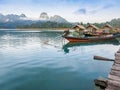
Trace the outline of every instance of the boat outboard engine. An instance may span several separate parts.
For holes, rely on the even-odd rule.
[[[62,36],[63,37],[67,36],[70,32],[69,30],[65,30]]]

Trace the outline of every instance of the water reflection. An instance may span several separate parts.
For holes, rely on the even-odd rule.
[[[99,55],[101,54],[105,54],[111,58],[115,55],[113,53],[117,51],[119,46],[118,47],[115,42],[114,44],[109,43],[103,44],[97,43],[99,44],[93,43],[89,44],[69,43],[63,46],[62,42],[64,38],[61,38],[62,32],[56,31],[57,32],[49,31],[17,31],[13,30],[13,31],[8,30],[6,31],[0,31],[0,90],[67,90],[94,90],[94,81],[92,81],[100,76],[107,77],[109,71],[112,64],[111,62],[105,62],[93,61],[93,55],[95,54]],[[67,49],[68,51],[65,50]],[[97,68],[100,67],[102,68]]]
[[[108,41],[106,42],[97,42],[85,43],[81,43],[77,42],[73,43],[74,42],[68,42],[68,43],[63,45],[63,49],[65,53],[69,53],[70,52],[70,48],[74,48],[75,51],[75,48],[85,46],[92,46],[96,45],[94,46],[99,45],[117,45],[115,46],[119,45],[119,42],[117,41]]]
[[[58,42],[62,42],[60,41],[62,40],[57,38],[61,35],[61,32],[57,33],[59,32],[54,32],[54,36],[52,30],[50,33],[50,31],[46,33],[45,31],[43,32],[44,31],[36,32],[32,32],[18,31],[11,31],[8,30],[4,31],[0,31],[0,42],[1,40],[0,45],[2,48],[3,46],[8,47],[8,46],[10,47],[14,47],[14,48],[22,46],[30,45],[34,45],[39,44],[41,46],[46,45],[44,44],[48,45],[45,43],[49,41],[51,43],[56,45],[60,43]]]

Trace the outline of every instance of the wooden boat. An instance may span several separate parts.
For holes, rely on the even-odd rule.
[[[117,37],[116,40],[119,41],[120,44],[120,37]]]
[[[115,39],[120,37],[120,34],[114,34],[116,35],[112,34],[110,35],[103,35],[99,36],[85,37],[78,37],[64,36],[65,40],[66,39],[70,42],[96,42],[105,41],[116,40],[118,39]]]
[[[87,37],[94,36],[101,36],[101,34],[90,34],[85,33],[83,34]]]
[[[109,33],[94,33],[96,34],[89,33],[85,33],[83,34],[87,37],[94,36],[100,36],[105,35],[103,36],[108,35],[113,35]]]
[[[120,33],[116,33],[112,35],[117,36],[115,38],[120,44]]]

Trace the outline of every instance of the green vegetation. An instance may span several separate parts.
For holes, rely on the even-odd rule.
[[[48,21],[46,22],[37,22],[30,25],[19,26],[18,28],[70,28],[74,25],[73,24],[69,23],[64,23],[52,22]]]
[[[19,21],[9,22],[0,22],[0,28],[7,28],[11,29],[16,28],[24,29],[25,27],[25,29],[34,28],[72,28],[74,25],[79,24],[84,25],[86,28],[89,24],[90,23],[85,24],[81,22],[82,23],[76,23],[62,22],[64,23],[49,21],[39,21],[25,20],[17,20]],[[120,28],[120,18],[116,19],[114,19],[109,22],[101,23],[91,23],[100,28],[101,28],[107,23],[114,27],[115,28]]]
[[[89,24],[90,23],[85,24],[81,22],[82,23],[63,23],[53,22],[49,21],[45,22],[38,21],[38,22],[33,23],[29,25],[23,25],[16,27],[19,28],[71,28],[76,24],[80,24],[85,26],[86,28]],[[91,23],[100,28],[101,28],[106,24],[110,24],[112,26],[116,28],[120,28],[120,18],[118,19],[114,19],[109,22],[101,23]]]
[[[102,23],[93,23],[94,25],[100,28],[102,28],[105,24],[109,24],[115,28],[120,28],[120,18],[116,19],[114,19],[108,22]]]

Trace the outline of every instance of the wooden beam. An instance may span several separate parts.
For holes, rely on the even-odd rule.
[[[94,59],[96,60],[109,61],[116,61],[114,59],[106,58],[107,57],[97,56],[95,54]]]

